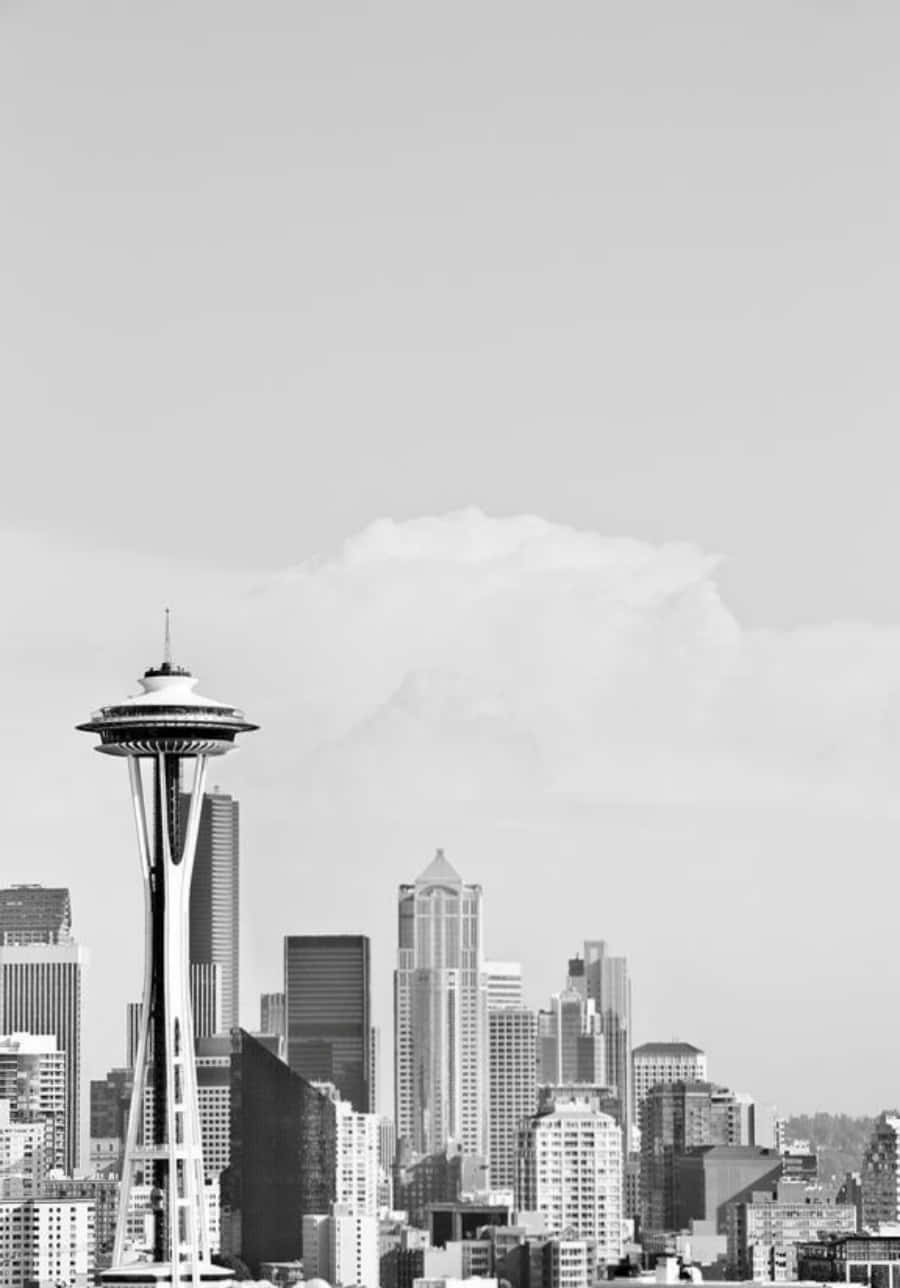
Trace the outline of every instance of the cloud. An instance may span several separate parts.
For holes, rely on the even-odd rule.
[[[390,811],[411,800],[575,798],[659,802],[758,802],[870,809],[893,809],[893,770],[900,748],[900,631],[840,624],[792,632],[744,631],[723,603],[717,584],[718,560],[690,544],[652,545],[579,531],[534,517],[493,518],[470,509],[441,517],[372,523],[332,557],[307,561],[259,588],[256,604],[268,638],[281,642],[279,665],[291,679],[286,704],[300,713],[307,791]]]

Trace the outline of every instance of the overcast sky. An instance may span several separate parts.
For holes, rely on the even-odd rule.
[[[523,959],[532,1003],[562,984],[566,959],[584,937],[604,937],[633,963],[637,1039],[681,1037],[707,1048],[712,1076],[791,1109],[875,1110],[897,1101],[900,1057],[889,1031],[900,983],[895,957],[900,609],[896,350],[900,293],[897,49],[900,14],[893,3],[378,4],[0,0],[0,312],[2,608],[4,880],[67,881],[81,938],[92,948],[90,1073],[122,1060],[125,1000],[138,992],[140,893],[124,777],[71,728],[99,703],[124,694],[158,653],[162,605],[176,609],[176,647],[210,694],[240,703],[264,726],[219,775],[243,805],[244,1022],[256,1024],[255,993],[278,986],[282,934],[342,929],[372,934],[383,1050],[389,1050],[394,893],[443,845],[464,878],[484,883],[489,951]]]

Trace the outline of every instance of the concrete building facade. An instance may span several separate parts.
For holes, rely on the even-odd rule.
[[[622,1131],[612,1117],[596,1110],[588,1099],[577,1097],[565,1102],[557,1102],[551,1111],[536,1115],[519,1132],[517,1193],[516,1200],[519,1210],[543,1213],[549,1234],[560,1235],[570,1230],[577,1238],[592,1241],[598,1263],[606,1265],[619,1261],[622,1251]]]
[[[518,1131],[524,1120],[532,1116],[537,1110],[537,1076],[536,1061],[537,1021],[534,1012],[525,1009],[503,1008],[489,1011],[489,1157],[491,1186],[495,1189],[513,1189],[516,1181],[516,1164]]]

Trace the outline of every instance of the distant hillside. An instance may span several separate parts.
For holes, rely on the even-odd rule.
[[[786,1119],[786,1132],[788,1140],[795,1139],[808,1140],[819,1156],[820,1177],[824,1180],[833,1179],[841,1180],[847,1171],[860,1171],[863,1154],[874,1125],[873,1118],[818,1112],[812,1115],[800,1115]]]

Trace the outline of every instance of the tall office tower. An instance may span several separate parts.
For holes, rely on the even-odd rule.
[[[877,1231],[881,1225],[893,1225],[900,1219],[900,1117],[884,1112],[877,1119],[864,1155],[861,1173],[862,1211],[862,1229]]]
[[[679,1202],[677,1182],[677,1160],[692,1148],[711,1145],[740,1146],[741,1118],[740,1104],[734,1093],[706,1082],[680,1083],[657,1084],[647,1092],[643,1105],[641,1146],[641,1199],[642,1225],[646,1230],[662,1231],[676,1229]]]
[[[552,997],[549,1011],[541,1012],[538,1018],[538,1081],[543,1085],[581,1083],[610,1087],[605,1039],[600,1018],[596,1013],[595,1002],[570,984],[569,988]]]
[[[260,997],[260,1033],[285,1036],[285,992],[276,993],[263,993]]]
[[[488,1012],[504,1008],[523,1009],[525,1005],[523,992],[521,963],[490,961],[484,963],[483,969],[486,979]]]
[[[324,1282],[338,1288],[351,1288],[355,1285],[373,1286],[379,1284],[378,1219],[374,1216],[354,1212],[345,1205],[335,1203],[330,1214],[312,1214],[304,1216],[302,1228],[303,1268],[307,1283],[313,1280],[320,1284]]]
[[[671,1085],[677,1082],[707,1081],[707,1057],[701,1049],[684,1042],[650,1042],[634,1048],[632,1055],[634,1106],[635,1121],[640,1125],[641,1110],[647,1094],[651,1087],[661,1084]]]
[[[522,1210],[543,1212],[548,1234],[558,1234],[570,1229],[577,1237],[595,1241],[597,1261],[608,1266],[619,1261],[622,1251],[622,1132],[611,1116],[598,1112],[589,1098],[576,1096],[568,1100],[558,1100],[551,1111],[536,1115],[519,1131],[518,1148],[517,1206]]]
[[[55,1037],[20,1034],[0,1037],[0,1100],[8,1101],[13,1120],[20,1122],[42,1120],[48,1124],[52,1144],[50,1167],[65,1169],[66,1093],[66,1055],[58,1050]]]
[[[152,1276],[157,1284],[188,1281],[197,1288],[203,1279],[224,1278],[211,1263],[210,1225],[206,1203],[192,1031],[189,961],[191,884],[198,839],[206,803],[204,794],[208,759],[232,751],[237,735],[256,729],[237,708],[196,694],[197,681],[187,669],[172,664],[168,629],[163,663],[146,671],[140,681],[141,693],[98,709],[79,729],[100,738],[99,751],[126,760],[145,897],[145,966],[141,1033],[134,1068],[134,1085],[124,1159],[113,1266],[103,1277],[107,1285],[129,1280],[122,1267],[130,1198],[137,1170],[151,1174],[156,1194],[153,1213]],[[152,1081],[157,1110],[153,1127],[137,1145],[148,1073],[147,1046],[153,1033]],[[182,790],[190,781],[190,803],[185,817]],[[236,970],[232,969],[230,1002],[236,1001]],[[236,837],[232,837],[233,865],[236,869]],[[187,761],[191,767],[190,779],[182,775]],[[236,947],[229,960],[236,966]]]
[[[487,1142],[487,998],[483,966],[480,886],[465,884],[440,850],[414,884],[400,886],[398,901],[398,965],[395,974],[395,1098],[397,1131],[419,1155],[439,1152],[450,1140],[459,1142],[464,1154],[485,1155]]]
[[[75,943],[61,940],[45,942],[36,941],[0,947],[0,1034],[28,1033],[55,1037],[58,1051],[65,1053],[66,1108],[65,1139],[65,1168],[71,1173],[80,1165],[81,1137],[81,1042],[83,999],[83,975],[87,960],[86,952]]]
[[[515,1185],[517,1134],[523,1120],[534,1115],[537,1109],[536,1049],[537,1021],[534,1012],[524,1009],[503,1008],[489,1012],[489,1122],[490,1176],[492,1189],[513,1189]]]
[[[370,944],[367,936],[355,935],[286,936],[284,943],[285,1012],[288,1064],[291,1070],[312,1082],[331,1082],[357,1112],[368,1112],[370,1103],[371,1014],[370,991]]]
[[[623,1140],[626,1153],[632,1149],[632,1128],[634,1121],[631,1076],[631,988],[626,958],[609,956],[605,940],[584,942],[584,973],[586,996],[594,1001],[597,1013],[600,1018],[605,1042],[606,1074],[607,1085],[616,1088],[622,1107]]]
[[[215,787],[203,797],[190,897],[190,961],[192,965],[218,965],[221,969],[221,1027],[226,1032],[239,1024],[239,802]],[[180,798],[181,828],[186,827],[191,798],[183,793]]]
[[[47,887],[31,884],[0,888],[0,946],[39,943],[48,944],[65,943],[71,940],[71,912],[69,889]]]

